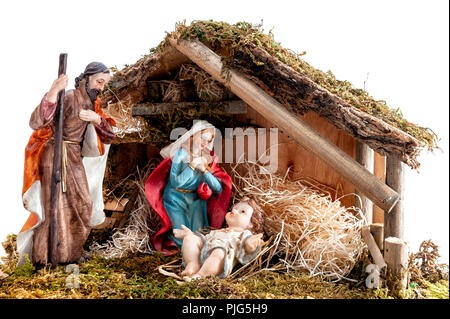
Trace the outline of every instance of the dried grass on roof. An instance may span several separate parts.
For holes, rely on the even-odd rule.
[[[105,110],[106,113],[116,119],[117,124],[117,136],[120,143],[137,142],[151,144],[161,148],[166,145],[170,138],[171,132],[176,128],[182,127],[186,128],[192,126],[193,121],[199,119],[206,120],[222,131],[228,127],[233,127],[236,123],[231,114],[216,112],[212,112],[204,113],[200,108],[194,107],[185,108],[181,104],[167,112],[162,113],[155,116],[142,117],[140,116],[132,116],[132,108],[136,105],[128,101],[133,100],[133,96],[128,96],[125,100],[110,104]],[[187,90],[181,82],[189,80],[193,82],[195,90],[196,100],[211,103],[221,101],[224,97],[228,98],[232,95],[224,86],[212,78],[209,74],[193,64],[183,64],[176,74],[168,79],[154,80],[150,82],[158,84],[161,92],[162,102],[171,103],[183,102],[183,90]]]
[[[233,54],[237,47],[245,47],[251,44],[260,47],[296,71],[306,76],[324,88],[340,97],[351,105],[365,112],[374,116],[424,142],[430,150],[437,147],[438,137],[430,129],[421,127],[406,120],[399,108],[395,109],[389,108],[385,101],[376,100],[364,90],[355,88],[349,81],[340,81],[333,75],[331,71],[325,72],[315,69],[302,58],[305,52],[299,54],[284,48],[276,41],[271,31],[266,35],[261,26],[254,26],[246,22],[239,22],[233,25],[223,22],[210,21],[194,21],[188,27],[184,22],[176,24],[176,30],[167,36],[176,35],[184,39],[198,39],[213,50],[220,53],[227,68],[233,66]],[[164,41],[152,51],[161,51],[165,45]],[[263,63],[253,58],[253,62],[257,65]]]
[[[227,90],[222,84],[217,81],[208,73],[194,64],[183,64],[180,69],[178,73],[178,78],[181,80],[193,80],[195,87],[197,95],[201,100],[209,102],[217,101],[221,101],[225,98],[227,94]]]

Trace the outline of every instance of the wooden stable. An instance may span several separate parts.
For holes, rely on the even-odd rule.
[[[103,223],[92,228],[94,229],[98,229],[111,228],[120,227],[120,223],[123,219],[124,215],[124,211],[128,200],[129,199],[123,198],[119,200],[110,200],[105,203],[104,209],[105,215],[105,219]]]
[[[362,237],[368,246],[371,255],[380,269],[386,268],[395,273],[400,273],[399,268],[404,266],[406,243],[403,242],[403,172],[404,166],[398,155],[381,155],[371,149],[375,144],[369,140],[364,141],[352,135],[350,131],[338,127],[327,118],[315,112],[311,111],[303,115],[294,114],[254,82],[237,70],[231,69],[225,79],[223,76],[221,59],[217,54],[200,42],[193,40],[181,40],[174,38],[168,38],[169,45],[159,56],[143,59],[129,69],[110,86],[116,89],[114,95],[107,94],[104,103],[109,104],[119,103],[133,107],[132,116],[153,116],[170,111],[174,107],[190,107],[197,104],[207,112],[212,103],[193,103],[186,100],[175,105],[168,103],[151,103],[144,101],[148,91],[138,93],[136,88],[146,86],[149,80],[155,80],[164,75],[175,73],[183,63],[194,63],[233,93],[238,100],[218,102],[213,112],[232,114],[236,122],[249,124],[256,127],[269,129],[275,127],[279,129],[278,142],[278,172],[284,174],[289,167],[292,178],[304,177],[312,179],[335,191],[335,197],[355,193],[359,196],[345,196],[341,201],[344,206],[359,206],[365,214],[367,225],[362,231]],[[146,153],[157,156],[158,150],[151,146],[145,146]],[[400,285],[404,289],[406,284],[403,276]],[[330,93],[319,91],[321,95]],[[246,149],[249,144],[247,136]]]

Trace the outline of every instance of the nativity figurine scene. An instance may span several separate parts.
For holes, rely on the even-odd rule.
[[[28,259],[35,265],[78,263],[97,255],[106,259],[118,259],[140,254],[149,255],[159,254],[171,261],[155,270],[182,283],[212,277],[233,279],[266,269],[284,272],[298,269],[309,276],[335,282],[346,279],[368,250],[372,261],[377,267],[397,274],[397,287],[404,289],[405,272],[395,266],[404,262],[402,227],[401,188],[377,178],[408,166],[417,170],[419,149],[436,147],[435,136],[409,122],[392,120],[392,110],[372,98],[364,91],[356,91],[336,80],[333,74],[317,70],[252,25],[244,23],[234,25],[211,21],[195,21],[189,26],[180,23],[153,52],[121,70],[110,68],[99,62],[90,63],[75,81],[75,89],[64,92],[69,81],[62,71],[31,115],[30,126],[34,130],[25,151],[23,205],[31,214],[16,239],[21,265]],[[370,158],[377,164],[373,173],[360,158]],[[101,240],[87,238],[109,229],[109,237]],[[387,247],[395,247],[400,255],[386,255]],[[384,232],[373,231],[379,224]],[[256,31],[262,38],[255,43]],[[373,104],[382,111],[375,114]]]

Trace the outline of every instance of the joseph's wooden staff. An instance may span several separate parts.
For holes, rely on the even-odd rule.
[[[49,216],[50,214],[49,245],[49,260],[54,268],[58,263],[58,247],[59,243],[58,232],[58,220],[57,211],[61,187],[62,175],[61,177],[62,169],[62,154],[63,132],[63,118],[64,110],[65,90],[63,89],[58,93],[57,104],[54,117],[54,123],[55,127],[54,136],[54,149],[53,164],[51,186],[51,197]],[[59,57],[59,62],[58,77],[66,73],[67,61],[67,53],[61,53]]]

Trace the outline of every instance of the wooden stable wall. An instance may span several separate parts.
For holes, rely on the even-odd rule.
[[[375,152],[374,153],[374,175],[384,182],[386,182],[386,157]],[[378,223],[383,224],[384,222],[384,210],[375,205],[373,207],[373,223]]]
[[[279,130],[279,134],[278,141],[279,145],[278,150],[279,157],[278,166],[278,172],[284,174],[289,166],[291,166],[291,178],[308,177],[313,179],[320,183],[337,190],[337,197],[355,192],[355,188],[349,183],[313,154],[307,151],[286,134]],[[356,156],[356,143],[355,139],[343,131],[338,129],[333,125],[313,112],[310,112],[299,118],[305,121],[325,137],[353,158]],[[267,119],[255,111],[249,106],[247,106],[247,114],[235,115],[237,121],[257,126],[268,128],[277,127],[270,123]],[[355,206],[355,200],[353,196],[347,196],[342,199],[342,205],[348,206]]]

